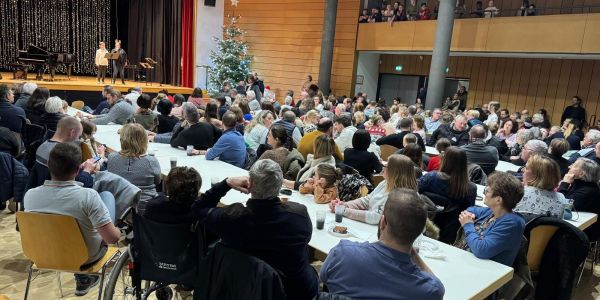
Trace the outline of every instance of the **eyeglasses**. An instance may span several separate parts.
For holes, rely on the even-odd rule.
[[[483,192],[485,193],[483,194],[487,194],[492,192],[491,188],[487,187],[485,187]]]

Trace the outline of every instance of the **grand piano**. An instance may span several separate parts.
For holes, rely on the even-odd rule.
[[[70,79],[72,66],[76,60],[75,55],[67,53],[58,53],[49,51],[45,48],[30,44],[27,50],[19,50],[17,61],[23,66],[32,66],[36,72],[36,80],[43,80],[43,74],[47,68],[50,75],[50,80],[53,82],[56,68],[63,65],[66,66],[68,78]]]

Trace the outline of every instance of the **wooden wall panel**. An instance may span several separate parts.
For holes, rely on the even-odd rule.
[[[468,106],[480,105],[493,100],[499,100],[502,107],[506,108],[511,112],[526,109],[532,113],[541,108],[547,109],[552,118],[553,124],[558,124],[564,107],[571,104],[571,97],[575,95],[581,96],[589,118],[593,115],[600,116],[600,61],[594,60],[529,59],[521,58],[450,57],[449,64],[451,70],[447,76],[452,77],[469,78],[469,89]],[[430,57],[424,56],[422,60],[416,55],[394,55],[386,54],[381,56],[380,73],[387,73],[409,75],[428,75],[429,71]],[[395,72],[394,67],[398,64],[403,64],[404,68],[401,73]]]
[[[305,80],[307,74],[311,74],[315,83],[318,79],[322,30],[325,5],[325,0],[246,0],[241,2],[234,8],[227,2],[225,6],[225,16],[241,16],[239,23],[240,27],[246,32],[245,37],[249,44],[250,54],[255,56],[252,68],[276,94],[278,100],[282,101],[288,89],[294,90],[295,95],[299,95],[301,86]],[[355,62],[356,58],[355,51],[356,38],[358,27],[359,0],[342,0],[338,3],[331,83],[331,88],[336,95],[350,95],[353,88]]]

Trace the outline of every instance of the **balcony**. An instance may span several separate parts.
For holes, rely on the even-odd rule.
[[[468,55],[494,53],[517,53],[521,55],[527,54],[538,56],[562,54],[597,58],[600,53],[600,13],[586,13],[582,14],[570,14],[521,17],[508,17],[485,19],[457,19],[454,24],[451,51]],[[357,51],[371,51],[396,53],[407,52],[422,53],[432,52],[434,40],[436,21],[411,21],[390,23],[377,23],[359,24],[357,39]]]

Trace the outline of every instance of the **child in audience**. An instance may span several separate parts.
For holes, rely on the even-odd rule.
[[[139,124],[143,126],[145,130],[151,131],[155,131],[155,129],[158,124],[158,115],[154,114],[151,107],[153,106],[153,99],[147,94],[143,94],[138,97],[137,102],[139,108],[137,112],[133,116],[134,122]]]
[[[301,194],[314,194],[315,203],[321,204],[328,203],[338,197],[337,181],[341,176],[341,171],[333,166],[326,164],[321,164],[317,166],[314,176],[310,178],[304,183],[300,185],[299,190]]]
[[[440,167],[441,161],[442,156],[446,149],[447,148],[451,146],[451,142],[447,139],[445,138],[441,138],[436,142],[435,147],[436,149],[439,153],[439,155],[431,157],[427,166],[426,171],[429,172],[434,171],[438,171]]]
[[[403,138],[403,147],[406,147],[407,145],[412,143],[415,144],[417,143],[417,138],[414,134],[410,133],[408,134],[406,134]]]

